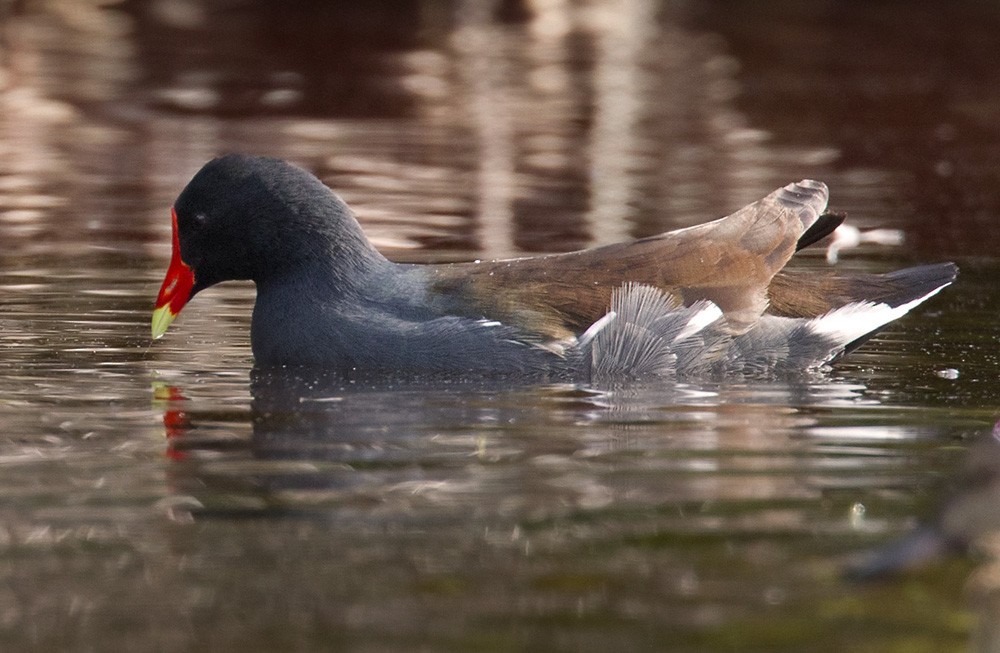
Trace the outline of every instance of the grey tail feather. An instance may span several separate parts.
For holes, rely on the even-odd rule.
[[[789,318],[764,315],[753,329],[732,339],[725,356],[725,373],[755,376],[805,370],[822,366],[837,357],[845,344],[834,337],[816,332],[810,328],[813,321],[805,318]]]
[[[677,373],[678,351],[690,357],[691,340],[701,331],[721,317],[721,312],[712,302],[700,301],[686,308],[662,290],[643,284],[627,283],[613,293],[609,316],[595,323],[596,333],[592,333],[593,327],[581,339],[581,343],[589,352],[591,379],[599,381],[632,378],[673,376]]]

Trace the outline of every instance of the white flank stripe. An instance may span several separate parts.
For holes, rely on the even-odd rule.
[[[617,313],[614,311],[610,311],[594,323],[580,336],[578,341],[580,346],[584,346],[590,342],[594,337],[610,323],[617,318]]]
[[[855,302],[831,311],[810,321],[808,327],[813,333],[829,336],[837,342],[847,344],[906,314],[910,310],[936,294],[952,282],[947,282],[924,295],[894,308],[885,303]]]
[[[717,305],[709,301],[706,306],[700,310],[689,320],[687,324],[677,335],[672,342],[676,343],[693,335],[699,332],[722,317],[722,312]]]

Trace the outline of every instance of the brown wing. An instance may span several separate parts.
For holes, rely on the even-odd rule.
[[[740,332],[747,330],[767,307],[767,289],[771,280],[794,253],[800,236],[815,222],[826,206],[828,196],[825,184],[808,180],[784,187],[726,217],[716,221],[639,240],[575,252],[538,257],[436,266],[432,273],[432,290],[447,298],[448,310],[465,315],[486,317],[514,325],[545,338],[564,339],[579,333],[607,312],[613,290],[628,281],[655,286],[687,305],[702,298],[713,301],[724,313],[731,331]]]

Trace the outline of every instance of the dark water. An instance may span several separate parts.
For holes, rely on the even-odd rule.
[[[933,651],[998,649],[1000,446],[990,434],[1000,413],[997,288],[1000,199],[1000,76],[995,59],[1000,10],[989,2],[564,3],[524,2],[249,3],[161,0],[153,2],[0,2],[0,648],[7,650],[688,650]],[[960,281],[826,375],[770,382],[623,388],[487,387],[462,382],[374,387],[252,376],[247,332],[253,288],[232,284],[200,294],[161,342],[148,342],[150,308],[169,255],[169,205],[187,180],[208,158],[231,149],[282,156],[312,169],[351,203],[375,242],[398,260],[448,260],[578,248],[691,224],[722,215],[794,179],[823,178],[856,227],[901,229],[904,246],[868,245],[842,254],[841,268],[876,271],[924,261],[957,260]],[[874,582],[851,581],[844,571],[922,524],[969,548]],[[799,264],[825,267],[820,251]]]

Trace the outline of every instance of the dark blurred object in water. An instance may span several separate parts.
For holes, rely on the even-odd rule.
[[[848,567],[848,575],[860,579],[873,579],[914,570],[938,560],[945,555],[968,552],[987,556],[992,562],[982,567],[991,569],[1000,563],[1000,422],[996,422],[990,435],[985,435],[970,446],[959,474],[949,484],[953,489],[935,519],[922,525],[900,540],[857,557]],[[989,581],[991,587],[983,588],[994,592],[1000,590],[1000,576]]]

